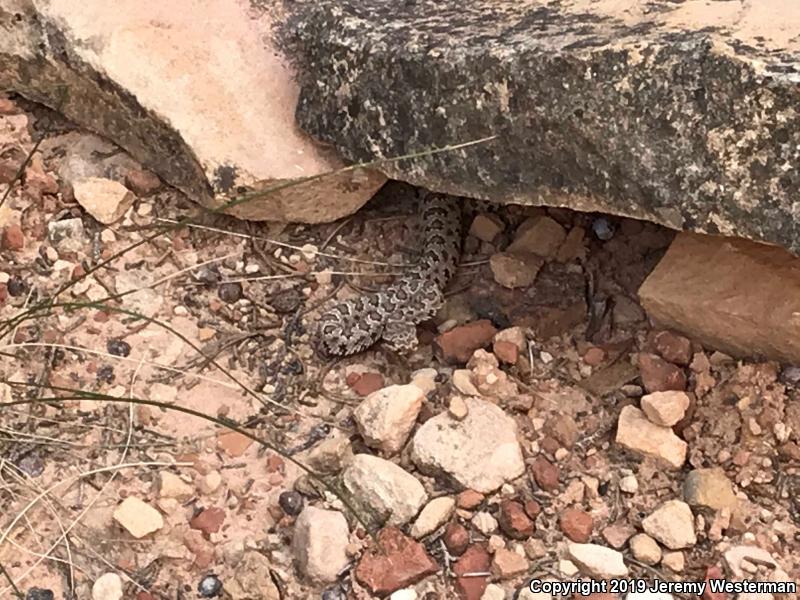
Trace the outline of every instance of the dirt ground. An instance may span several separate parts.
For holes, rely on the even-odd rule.
[[[459,485],[420,472],[404,452],[389,458],[419,479],[430,494],[458,498],[458,508],[448,520],[465,526],[472,544],[486,543],[494,560],[488,582],[495,598],[513,598],[534,575],[573,579],[565,548],[571,539],[612,547],[617,537],[631,577],[703,581],[711,568],[735,578],[725,552],[741,545],[758,546],[779,564],[758,563],[750,578],[800,578],[800,434],[799,371],[790,365],[741,360],[690,343],[688,362],[679,365],[691,403],[673,431],[689,445],[685,465],[674,470],[615,441],[619,413],[647,393],[639,371],[641,353],[659,354],[657,335],[637,301],[636,290],[669,246],[675,233],[648,223],[557,208],[499,207],[489,215],[500,230],[490,243],[468,235],[461,267],[438,316],[419,328],[420,349],[411,356],[397,356],[378,347],[353,357],[328,362],[316,356],[310,342],[314,317],[335,297],[346,298],[381,286],[415,259],[414,192],[401,183],[388,184],[357,216],[325,226],[255,224],[209,213],[150,177],[120,151],[104,152],[102,142],[21,101],[5,100],[0,115],[0,195],[43,131],[47,134],[0,209],[0,223],[6,230],[0,250],[0,381],[0,460],[0,598],[14,598],[14,587],[27,598],[106,598],[94,583],[103,575],[117,574],[127,598],[197,598],[218,579],[229,598],[371,598],[370,587],[348,568],[336,582],[314,582],[297,570],[292,542],[298,504],[344,509],[335,496],[312,485],[300,465],[311,450],[335,434],[348,438],[355,453],[381,454],[362,437],[352,413],[367,393],[392,384],[407,384],[418,369],[436,370],[415,427],[452,407],[458,361],[448,361],[441,334],[486,319],[499,331],[519,327],[526,339],[515,360],[498,362],[516,392],[492,399],[515,421],[527,472],[483,497],[479,508],[467,508]],[[634,557],[626,540],[643,529],[642,521],[668,500],[683,500],[688,472],[719,466],[735,492],[736,504],[720,509],[692,505],[693,542],[677,550],[682,555],[647,563]],[[489,258],[509,245],[525,221],[546,216],[567,231],[571,246],[543,262],[533,284],[510,289],[497,283]],[[134,203],[118,221],[106,227],[74,200],[70,179],[93,169],[136,190]],[[404,586],[423,598],[473,597],[458,586],[441,527],[420,540],[439,572]],[[523,543],[502,528],[480,527],[475,513],[497,514],[506,499],[540,506],[527,512],[536,529]],[[348,558],[356,566],[371,542],[363,527],[349,514]],[[130,497],[149,507],[133,509],[133,520],[154,529],[137,538],[114,512]],[[252,588],[247,596],[230,591],[268,576],[279,597]],[[503,569],[498,549],[509,549],[526,562],[523,569]],[[555,470],[555,487],[544,484],[540,458]],[[246,430],[264,444],[230,430],[226,424]],[[193,223],[176,228],[173,223],[189,216]],[[265,561],[243,560],[257,552]]]

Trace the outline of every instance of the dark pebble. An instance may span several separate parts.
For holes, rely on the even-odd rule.
[[[321,600],[346,600],[346,596],[343,590],[339,587],[333,587],[335,588],[330,588],[324,591],[321,596]]]
[[[221,277],[215,265],[214,266],[205,265],[192,272],[194,280],[207,285],[214,285],[218,283]]]
[[[130,353],[131,348],[129,344],[122,340],[109,340],[107,343],[107,351],[111,354],[116,356],[127,357]]]
[[[96,375],[96,378],[98,382],[110,384],[114,382],[115,376],[113,366],[105,364],[98,368]]]
[[[16,297],[24,295],[27,291],[27,285],[21,278],[17,276],[12,276],[9,280],[6,285],[7,289],[9,295]]]
[[[603,241],[608,241],[614,236],[615,230],[614,225],[607,219],[603,217],[600,217],[593,220],[592,225],[592,229],[597,238]]]
[[[295,311],[300,305],[304,298],[300,291],[294,288],[292,288],[278,293],[270,299],[270,304],[277,313],[289,313]]]
[[[25,597],[25,600],[54,600],[54,594],[51,590],[47,589],[37,588],[30,588]]]
[[[235,303],[237,301],[243,296],[243,289],[241,284],[237,282],[233,283],[223,283],[218,288],[218,295],[221,300],[229,304]]]
[[[297,516],[302,511],[304,502],[303,501],[303,497],[297,491],[285,491],[279,495],[279,504],[284,513],[291,516]]]
[[[203,578],[198,585],[198,592],[201,597],[208,598],[219,596],[222,590],[223,585],[219,578],[214,574],[210,574],[203,577]]]

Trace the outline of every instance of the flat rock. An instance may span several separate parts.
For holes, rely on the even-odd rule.
[[[163,180],[208,207],[218,206],[241,190],[256,191],[338,169],[345,165],[333,150],[317,143],[297,128],[294,116],[299,91],[293,67],[270,32],[284,13],[267,4],[241,4],[231,0],[212,0],[199,5],[192,0],[184,0],[143,8],[141,2],[122,0],[118,2],[62,0],[34,3],[27,0],[5,0],[0,26],[7,33],[0,42],[0,86],[62,112],[72,121],[113,141]],[[386,181],[384,176],[372,170],[355,169],[331,177],[281,189],[229,210],[247,218],[316,222],[333,220],[355,211]]]
[[[139,539],[162,528],[164,524],[163,517],[159,511],[140,499],[134,496],[129,496],[114,510],[113,518],[134,537]]]
[[[423,545],[404,534],[396,527],[388,527],[379,532],[376,543],[364,553],[354,571],[354,577],[374,594],[383,596],[413,584],[427,576],[438,571],[438,565],[427,553]]]
[[[654,392],[646,395],[641,398],[641,407],[648,419],[657,425],[667,427],[671,427],[678,423],[684,416],[690,404],[690,398],[685,392],[679,391],[665,391],[663,392]]]
[[[307,505],[300,514],[295,523],[292,544],[293,553],[299,570],[303,575],[316,582],[333,582],[349,562],[346,550],[349,540],[349,528],[344,516],[340,511],[326,510]]]
[[[688,504],[679,500],[670,500],[660,506],[641,522],[645,532],[671,550],[676,550],[690,547],[697,543],[694,528],[694,517]]]
[[[342,480],[345,487],[353,496],[371,508],[379,518],[391,525],[398,525],[406,523],[416,516],[428,497],[424,488],[417,478],[395,464],[381,458],[365,454],[356,454],[343,473]]]
[[[464,487],[483,493],[493,492],[507,481],[511,481],[524,473],[525,466],[517,436],[516,423],[495,404],[475,398],[466,398],[465,402],[468,408],[468,415],[462,420],[457,420],[445,411],[425,422],[417,431],[412,440],[411,458],[420,470],[431,475],[445,475]]]
[[[436,337],[434,341],[434,349],[444,362],[451,364],[462,364],[467,362],[475,351],[490,344],[497,330],[489,320],[484,319],[458,326]]]
[[[293,3],[288,40],[300,65],[301,97],[297,115],[302,127],[357,162],[497,135],[495,140],[454,151],[382,165],[389,176],[441,191],[498,201],[560,206],[647,219],[675,228],[760,239],[800,251],[800,219],[793,207],[800,190],[795,150],[800,144],[800,125],[798,77],[800,13],[786,10],[782,0],[739,3],[658,2],[653,10],[632,10],[629,3],[569,0],[555,4],[526,0],[511,3],[477,0],[467,11],[459,0],[387,6],[382,0],[329,0]]]
[[[432,500],[423,508],[410,530],[410,534],[417,539],[424,537],[435,531],[451,517],[455,509],[455,499],[448,496],[443,496]]]
[[[526,572],[529,568],[529,562],[525,557],[511,550],[503,548],[500,548],[495,551],[491,566],[491,572],[500,579],[508,579]]]
[[[158,493],[160,498],[173,498],[182,501],[188,500],[195,492],[194,486],[185,482],[177,475],[168,471],[162,471],[159,475]]]
[[[723,553],[723,557],[726,563],[736,578],[752,578],[752,573],[743,568],[743,563],[749,562],[751,567],[754,563],[748,559],[754,559],[767,565],[770,564],[775,568],[780,568],[777,562],[770,553],[757,546],[742,545],[738,545],[727,550]]]
[[[675,469],[679,469],[685,462],[687,450],[687,444],[674,433],[670,428],[657,425],[648,420],[642,411],[631,405],[626,405],[621,411],[617,426],[617,431],[615,441],[628,449],[640,454],[656,458]]]
[[[641,304],[656,323],[691,336],[708,348],[722,351],[733,356],[742,357],[758,354],[766,358],[794,363],[800,362],[800,322],[793,316],[800,312],[800,259],[781,249],[741,240],[731,240],[702,235],[680,234],[675,239],[664,256],[639,289]],[[798,250],[796,240],[791,246]]]
[[[733,509],[738,501],[733,488],[733,484],[722,469],[718,467],[696,469],[689,472],[684,482],[683,493],[685,501],[691,505],[703,506],[717,510],[725,508]]]
[[[92,216],[101,223],[109,225],[119,220],[132,205],[135,199],[135,195],[123,185],[110,179],[95,177],[88,177],[73,182],[73,193],[76,201]]]
[[[392,385],[372,393],[355,409],[353,416],[367,445],[376,448],[389,455],[400,452],[415,424],[425,396],[421,388],[412,384],[405,385]]]
[[[566,237],[566,233],[563,227],[552,218],[545,216],[532,217],[521,224],[512,243],[508,248],[509,253],[528,253],[544,258],[553,258]]]
[[[590,544],[570,543],[567,548],[569,557],[582,571],[595,577],[602,578],[624,577],[628,575],[628,570],[624,563],[623,556],[620,552],[600,545]]]
[[[542,258],[532,253],[510,252],[494,253],[490,258],[490,266],[494,279],[499,285],[511,289],[527,287],[533,284],[539,271],[545,262]]]

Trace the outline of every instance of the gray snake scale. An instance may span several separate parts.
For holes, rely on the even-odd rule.
[[[434,315],[444,301],[444,289],[455,273],[460,256],[462,235],[461,206],[458,198],[438,193],[427,193],[423,198],[419,213],[423,246],[418,262],[398,280],[379,291],[338,303],[322,314],[318,321],[315,334],[315,344],[318,351],[325,356],[344,356],[361,352],[381,340],[390,348],[400,353],[412,350],[417,346],[416,325]]]

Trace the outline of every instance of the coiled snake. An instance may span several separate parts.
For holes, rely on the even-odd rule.
[[[423,247],[418,262],[402,277],[382,290],[338,303],[322,314],[317,324],[314,341],[318,351],[325,356],[344,356],[361,352],[381,340],[390,348],[403,354],[417,347],[416,325],[432,317],[443,303],[445,286],[455,273],[461,253],[462,227],[460,202],[457,197],[429,192],[423,196],[419,213]]]

